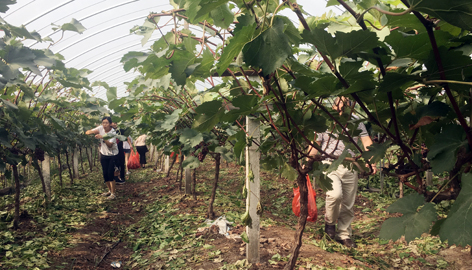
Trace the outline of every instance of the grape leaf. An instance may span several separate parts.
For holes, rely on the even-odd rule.
[[[200,162],[197,157],[193,156],[187,156],[183,162],[182,164],[183,168],[187,168],[192,169],[198,168],[200,164]]]
[[[446,219],[441,226],[439,233],[441,240],[448,240],[448,244],[450,245],[454,244],[463,246],[472,245],[472,212],[470,211],[472,208],[472,173],[462,174],[462,188],[459,195],[453,205]]]
[[[224,114],[224,109],[222,106],[222,102],[218,100],[206,102],[196,108],[197,115],[193,123],[192,128],[198,131],[202,131],[202,132],[211,130],[220,120],[220,119]]]
[[[226,3],[223,4],[218,6],[212,10],[211,9],[210,15],[213,19],[215,26],[217,26],[225,29],[228,28],[233,21],[234,16],[233,14]]]
[[[433,204],[427,203],[418,211],[416,209],[424,203],[424,197],[416,193],[401,198],[390,206],[387,210],[389,212],[395,212],[402,213],[404,216],[387,219],[383,224],[380,231],[379,238],[397,240],[403,235],[405,236],[405,240],[409,242],[420,236],[424,233],[429,231],[432,225],[432,222],[437,219],[436,211]]]
[[[284,63],[284,62],[292,53],[288,38],[283,32],[284,28],[283,20],[276,18],[274,24],[252,41],[246,44],[243,49],[244,59],[247,64],[256,67],[262,68],[262,73],[265,75],[269,75]]]
[[[82,34],[86,29],[80,22],[75,19],[72,19],[70,23],[66,23],[62,25],[58,28],[57,27],[53,27],[53,30],[59,30],[57,29],[64,31],[71,31],[76,32],[80,34]]]
[[[472,1],[456,0],[451,0],[447,1],[439,0],[409,0],[410,5],[414,7],[414,10],[426,13],[434,17],[445,21],[451,24],[467,30],[472,31]]]
[[[179,141],[183,144],[187,144],[191,146],[189,147],[193,147],[197,145],[202,141],[203,141],[203,135],[200,133],[192,129],[186,128],[184,129],[179,131],[179,132],[181,135],[179,139]]]
[[[379,144],[375,143],[367,147],[369,150],[362,153],[363,158],[370,161],[371,164],[375,164],[384,158],[385,154],[391,143],[389,142],[385,142],[381,144]]]
[[[161,127],[162,128],[168,131],[174,128],[176,123],[179,118],[179,115],[182,111],[182,109],[177,109],[173,111],[172,114],[168,115],[165,116],[165,121],[162,122]]]
[[[179,50],[175,50],[173,55],[171,59],[171,64],[169,70],[169,71],[172,75],[172,77],[178,85],[185,85],[188,74],[185,72],[188,66],[194,63],[195,59],[196,59],[194,54],[186,50],[185,51]]]
[[[433,173],[440,173],[451,170],[455,163],[456,158],[455,158],[457,150],[462,146],[467,145],[467,141],[465,139],[465,133],[462,127],[458,125],[447,125],[442,128],[442,132],[438,134],[434,137],[434,144],[430,145],[427,145],[430,150],[427,156],[428,160],[430,160],[432,167]]]
[[[252,24],[242,28],[241,30],[235,33],[235,35],[229,42],[223,50],[223,52],[218,62],[217,67],[217,74],[223,74],[223,73],[233,60],[241,51],[245,44],[251,40],[255,30],[257,24]]]

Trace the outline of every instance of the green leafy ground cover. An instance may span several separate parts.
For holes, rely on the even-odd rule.
[[[261,186],[264,211],[261,229],[261,264],[248,266],[245,261],[245,244],[240,240],[229,239],[211,230],[198,234],[197,228],[205,226],[207,206],[213,180],[213,162],[208,158],[203,166],[197,169],[197,200],[182,195],[175,179],[175,168],[169,179],[151,169],[133,171],[127,185],[118,187],[118,198],[110,202],[99,196],[102,191],[102,181],[100,173],[93,173],[79,180],[75,186],[62,189],[54,187],[54,196],[48,208],[43,204],[40,183],[35,182],[23,192],[21,229],[16,231],[11,230],[12,210],[12,197],[6,196],[1,199],[0,226],[0,268],[8,269],[109,269],[111,261],[122,261],[124,269],[281,269],[288,257],[297,220],[291,212],[292,184],[276,175],[263,172]],[[360,190],[356,204],[356,217],[353,226],[358,249],[347,249],[339,244],[327,239],[323,233],[324,193],[318,190],[319,217],[317,223],[308,223],[304,238],[304,244],[297,264],[299,269],[459,269],[472,263],[468,248],[449,246],[437,237],[425,234],[419,239],[407,243],[403,240],[395,242],[379,239],[380,224],[391,215],[384,210],[394,201],[390,196]],[[241,234],[244,230],[239,219],[245,208],[242,192],[244,172],[237,165],[224,163],[221,169],[221,179],[215,202],[216,216],[224,215],[231,221],[235,222],[232,233]],[[438,210],[447,209],[448,205],[435,205]],[[361,179],[360,189],[366,188],[367,182]],[[372,178],[371,186],[379,184]]]

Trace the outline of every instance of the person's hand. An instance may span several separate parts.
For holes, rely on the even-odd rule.
[[[97,135],[96,133],[95,138],[100,139],[104,138],[103,137],[102,135],[98,134]]]
[[[375,175],[378,171],[378,170],[375,164],[371,164],[372,168],[372,173],[370,174]],[[369,164],[365,164],[366,167],[369,168],[370,171],[370,167]]]

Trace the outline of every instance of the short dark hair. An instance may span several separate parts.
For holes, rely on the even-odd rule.
[[[111,117],[108,117],[106,116],[102,118],[102,122],[104,120],[108,120],[108,121],[111,125],[113,123]]]

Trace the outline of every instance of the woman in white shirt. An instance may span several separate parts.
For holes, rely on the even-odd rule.
[[[123,149],[125,156],[125,166],[126,174],[129,174],[128,167],[127,167],[130,155],[131,150],[131,146],[133,141],[131,137],[132,136],[128,136],[127,141],[124,141],[123,144]]]
[[[144,134],[143,134],[136,139],[135,143],[136,149],[139,154],[140,158],[140,163],[142,168],[145,168],[146,161],[146,157],[145,155],[148,150],[146,144],[146,137],[148,137]]]
[[[115,130],[111,127],[112,122],[111,117],[103,117],[102,121],[102,125],[90,130],[86,131],[86,135],[95,134],[95,138],[100,139],[100,146],[101,160],[100,160],[102,167],[104,181],[107,186],[109,191],[102,194],[102,196],[109,196],[106,198],[110,200],[115,198],[115,185],[114,176],[115,160],[118,154],[118,149],[115,137],[108,140],[102,140],[107,135],[114,135],[116,134]]]

